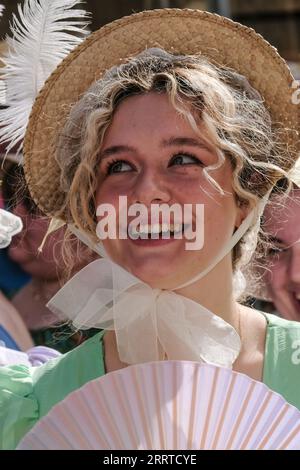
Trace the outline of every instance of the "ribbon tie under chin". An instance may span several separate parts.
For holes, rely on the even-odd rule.
[[[100,259],[91,263],[74,276],[48,303],[47,307],[60,317],[70,319],[76,328],[83,329],[94,328],[115,330],[120,361],[131,364],[162,360],[166,354],[169,360],[187,360],[210,363],[230,368],[240,352],[241,344],[239,335],[231,325],[201,305],[173,291],[154,289],[108,259]]]

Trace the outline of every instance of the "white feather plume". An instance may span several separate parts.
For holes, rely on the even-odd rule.
[[[23,6],[18,5],[18,16],[14,15],[11,26],[12,37],[6,38],[8,51],[2,60],[6,66],[1,70],[3,80],[5,84],[5,91],[0,98],[0,102],[5,102],[6,108],[0,110],[0,143],[7,143],[7,153],[15,147],[18,154],[21,150],[24,136],[30,113],[34,100],[45,81],[63,58],[84,39],[88,32],[87,28],[89,13],[82,9],[73,9],[83,0],[25,0]]]
[[[5,88],[3,80],[0,80],[0,105],[4,104],[5,96]],[[3,14],[3,12],[5,8],[1,3],[0,5],[0,18]]]

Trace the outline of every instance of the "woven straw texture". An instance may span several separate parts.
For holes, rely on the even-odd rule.
[[[215,62],[229,66],[248,78],[249,82],[264,98],[274,123],[281,123],[287,128],[297,130],[299,126],[299,106],[292,103],[292,93],[296,90],[291,87],[293,79],[287,66],[275,49],[253,30],[214,14],[195,10],[164,9],[144,12],[125,17],[109,24],[92,34],[65,59],[50,76],[36,99],[31,115],[24,142],[24,162],[26,178],[33,198],[43,211],[49,215],[55,216],[60,209],[64,196],[60,188],[60,170],[55,160],[55,150],[58,132],[64,124],[71,105],[76,102],[82,93],[109,68],[142,51],[146,48],[158,46],[175,53],[188,54],[201,53]],[[286,137],[288,145],[298,146],[296,132],[288,132]],[[287,169],[293,165],[292,161],[287,164]]]

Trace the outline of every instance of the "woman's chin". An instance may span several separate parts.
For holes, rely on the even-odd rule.
[[[184,266],[187,266],[187,272],[192,261],[186,258],[186,252],[183,252],[183,257],[180,251],[169,253],[167,251],[159,250],[149,253],[145,249],[143,252],[139,250],[133,251],[129,249],[109,249],[112,247],[105,247],[109,257],[117,264],[139,279],[153,288],[171,289],[181,284],[191,277],[193,273],[186,273],[187,277],[183,275],[185,271]]]
[[[174,278],[174,270],[169,267],[166,269],[161,269],[164,267],[153,262],[153,266],[135,266],[131,265],[126,267],[125,269],[145,283],[149,285],[153,288],[158,288],[169,289],[176,286],[176,281]]]
[[[194,277],[193,273],[184,272],[182,266],[168,266],[167,269],[162,269],[165,267],[160,265],[161,266],[156,266],[156,269],[147,270],[145,269],[131,269],[131,273],[142,281],[147,284],[154,289],[162,289],[171,290],[175,289],[179,286],[186,282],[193,277]]]

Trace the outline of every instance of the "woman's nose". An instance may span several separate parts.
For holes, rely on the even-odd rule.
[[[144,204],[148,206],[152,203],[168,203],[171,198],[171,192],[169,187],[163,176],[155,172],[148,171],[140,175],[138,180],[135,185],[133,197],[134,202]]]

